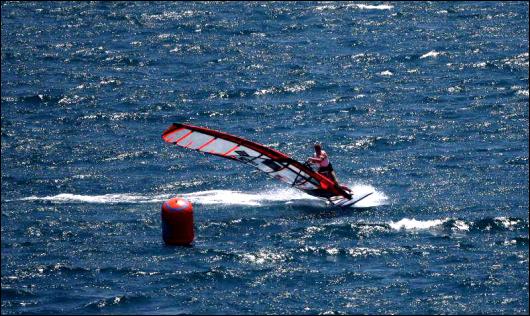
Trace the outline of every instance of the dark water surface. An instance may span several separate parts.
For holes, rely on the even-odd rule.
[[[2,2],[1,53],[1,254],[2,314],[39,313],[75,314],[94,313],[327,313],[472,313],[529,314],[528,209],[529,205],[528,120],[528,2],[430,2],[362,3],[266,2],[212,3]],[[359,190],[376,190],[368,208],[343,210],[328,208],[322,203],[236,163],[164,144],[160,133],[173,122],[186,122],[227,132],[272,146],[300,160],[311,154],[313,141],[322,141],[341,180]],[[195,206],[196,238],[193,248],[166,247],[161,240],[160,205],[175,194],[187,197]]]

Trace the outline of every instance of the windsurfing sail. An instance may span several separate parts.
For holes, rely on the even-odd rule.
[[[342,201],[351,199],[351,195],[338,185],[326,177],[314,171],[310,167],[295,160],[283,153],[258,143],[225,133],[201,127],[184,124],[174,123],[162,133],[163,141],[182,147],[248,164],[264,172],[271,177],[286,183],[311,195],[328,199],[331,201],[338,200]]]

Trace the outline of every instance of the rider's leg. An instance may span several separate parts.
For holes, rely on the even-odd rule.
[[[344,185],[342,185],[340,184],[334,171],[333,169],[330,173],[330,178],[338,185],[346,191],[351,193],[352,192],[351,189]]]
[[[335,183],[339,184],[336,174],[334,170],[333,169],[330,173],[329,171],[330,177]]]

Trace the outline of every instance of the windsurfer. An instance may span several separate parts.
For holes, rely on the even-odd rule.
[[[334,170],[327,154],[322,148],[321,143],[315,143],[314,147],[315,151],[315,155],[307,159],[308,162],[318,165],[319,168],[317,172],[323,175],[334,182],[341,187],[350,192],[352,191],[346,186],[340,185],[337,178]]]

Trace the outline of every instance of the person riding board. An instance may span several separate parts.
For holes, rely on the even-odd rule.
[[[321,143],[315,143],[314,147],[315,151],[315,156],[307,158],[308,162],[320,166],[317,172],[321,174],[331,180],[339,186],[349,192],[352,192],[347,186],[341,185],[339,183],[334,170],[327,154],[322,148]]]

